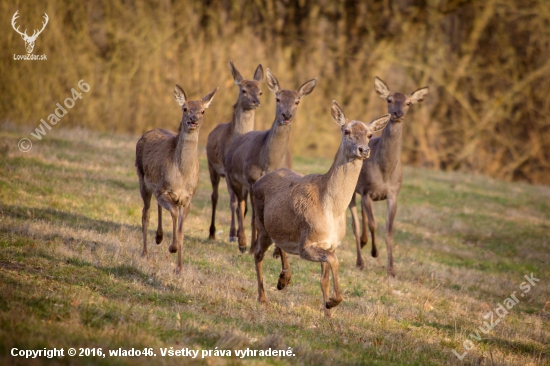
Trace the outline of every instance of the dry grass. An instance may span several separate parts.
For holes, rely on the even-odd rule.
[[[409,93],[419,86],[430,85],[431,92],[427,102],[411,110],[406,126],[403,159],[406,163],[435,169],[477,172],[503,179],[550,184],[550,131],[548,123],[550,104],[545,91],[550,89],[549,2],[543,0],[410,2],[401,0],[370,3],[355,1],[276,1],[217,0],[174,2],[157,0],[72,2],[49,0],[44,2],[28,1],[17,5],[7,2],[0,3],[0,11],[7,16],[0,29],[5,36],[0,39],[0,92],[0,120],[11,120],[33,129],[54,110],[56,103],[62,102],[81,78],[90,83],[92,89],[60,123],[65,126],[79,126],[105,131],[140,133],[178,118],[172,95],[174,83],[180,83],[191,98],[199,98],[218,85],[220,90],[209,114],[205,131],[231,118],[230,107],[236,98],[228,64],[231,58],[246,77],[250,77],[258,62],[272,69],[284,88],[296,88],[307,79],[319,77],[318,87],[305,101],[294,128],[292,145],[295,155],[330,157],[336,147],[329,124],[324,123],[331,100],[336,99],[344,106],[348,114],[369,120],[384,113],[384,103],[373,93],[373,76],[381,76],[393,89]],[[47,12],[51,20],[37,41],[35,53],[49,56],[46,62],[13,61],[13,54],[24,54],[23,42],[6,20],[17,10],[21,14],[18,24],[29,30],[40,25],[42,13]],[[274,99],[265,86],[262,106],[257,113],[257,128],[267,128],[273,119]]]
[[[380,260],[368,259],[364,273],[354,268],[355,260],[351,229],[338,253],[341,263],[341,282],[346,300],[335,309],[332,321],[323,318],[318,265],[291,257],[293,284],[283,291],[276,290],[280,262],[268,257],[265,262],[266,287],[269,306],[258,305],[252,256],[240,255],[235,243],[226,242],[229,215],[226,191],[220,198],[219,228],[223,230],[218,241],[208,242],[210,193],[204,154],[201,158],[200,185],[187,221],[184,248],[184,272],[179,276],[174,274],[176,258],[167,251],[170,235],[168,214],[164,216],[165,240],[161,245],[150,244],[150,259],[141,259],[141,205],[133,162],[136,136],[112,135],[57,128],[25,155],[14,147],[24,131],[6,123],[0,127],[0,146],[5,146],[0,161],[0,363],[28,364],[26,360],[9,357],[10,348],[72,347],[133,348],[154,347],[156,358],[80,358],[72,362],[90,364],[188,364],[193,359],[161,357],[159,347],[203,349],[294,348],[295,358],[208,358],[202,364],[399,364],[548,365],[550,361],[549,265],[550,189],[540,186],[507,183],[477,176],[407,168],[396,221],[395,249],[397,280],[388,283],[385,276],[385,251],[382,244]],[[524,275],[533,272],[541,281],[510,312],[460,363],[452,353],[453,348],[462,353],[461,343],[484,322],[483,316],[517,289]],[[294,168],[305,173],[326,171],[330,163],[327,159],[296,158]],[[384,225],[385,204],[374,205],[380,230]],[[155,226],[148,228],[153,242]],[[53,361],[66,364],[68,358]]]

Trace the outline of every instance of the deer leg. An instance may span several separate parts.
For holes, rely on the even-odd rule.
[[[362,248],[368,243],[368,239],[367,228],[368,227],[367,214],[364,209],[362,205],[361,207],[362,227],[361,232],[362,230],[361,239],[361,248]],[[361,200],[363,200],[363,196],[361,196]],[[369,199],[370,201],[370,196]]]
[[[251,228],[252,233],[251,234],[251,243],[254,243],[257,238],[257,231],[255,219],[254,199],[254,195],[252,194],[250,194],[250,198],[252,211]],[[246,198],[245,200],[245,206],[246,204]],[[246,215],[246,210],[245,213]]]
[[[282,254],[282,250],[279,247],[275,246],[273,253],[273,258],[276,259],[280,258]]]
[[[272,243],[271,239],[265,230],[260,229],[259,235],[257,241],[254,254],[255,263],[258,285],[258,301],[262,303],[266,303],[267,302],[263,285],[263,261],[264,255],[266,251]]]
[[[177,238],[177,242],[178,262],[177,273],[181,273],[183,267],[182,264],[182,248],[184,237],[184,223],[189,211],[190,207],[190,202],[185,206],[178,206],[178,217]]]
[[[393,225],[396,213],[397,207],[397,201],[396,197],[387,197],[387,207],[386,230],[386,244],[388,256],[388,264],[387,273],[393,277],[395,277],[395,272],[393,262],[392,248],[393,240]]]
[[[242,188],[241,197],[236,198],[238,199],[237,215],[238,221],[238,237],[239,249],[242,253],[246,253],[246,245],[247,243],[245,234],[244,215],[244,211],[246,206],[246,202],[243,198],[245,195],[245,187]]]
[[[237,240],[237,233],[236,229],[235,218],[238,207],[238,202],[237,198],[232,189],[229,182],[229,179],[226,174],[226,178],[227,186],[230,198],[231,220],[229,236],[229,242],[236,242]]]
[[[327,302],[325,298],[325,316],[330,318],[330,309],[338,305],[343,299],[339,286],[338,273],[338,260],[335,254],[323,249],[310,244],[309,246],[304,245],[308,242],[304,241],[301,244],[300,257],[307,260],[315,262],[327,262],[332,271],[333,279],[333,286],[334,292],[333,297],[329,298]]]
[[[372,201],[369,195],[366,194],[362,196],[362,210],[365,215],[365,211],[368,218],[368,224],[369,230],[371,234],[372,243],[371,254],[372,257],[378,257],[378,251],[376,245],[376,241],[375,237],[377,225],[374,216],[372,205]],[[366,230],[364,223],[363,229]]]
[[[332,272],[333,282],[333,295],[326,304],[326,308],[329,309],[338,305],[343,299],[340,289],[339,284],[339,277],[338,273],[339,263],[337,258],[335,254],[329,252],[327,258],[330,268]]]
[[[323,298],[323,306],[326,317],[330,317],[330,311],[327,305],[329,296],[330,278],[330,270],[328,262],[321,262],[321,271],[320,284],[322,292]]]
[[[147,248],[147,233],[149,221],[149,216],[150,216],[149,212],[152,193],[146,190],[144,184],[140,184],[140,191],[142,199],[143,199],[144,205],[142,212],[142,227],[143,247],[142,256],[144,257],[148,255]]]
[[[170,212],[172,218],[173,228],[172,244],[169,247],[169,251],[172,253],[176,253],[178,250],[178,219],[180,214],[178,206],[174,203],[169,195],[165,192],[157,196],[157,200],[159,204]]]
[[[248,210],[247,199],[248,201],[248,191],[246,191],[246,193],[244,195],[244,201],[245,205],[244,216],[246,217]],[[252,204],[252,193],[251,195],[251,206]],[[252,187],[253,183],[251,186]]]
[[[362,250],[362,245],[359,232],[359,222],[357,216],[356,198],[356,194],[354,193],[350,202],[349,207],[351,213],[352,219],[352,227],[356,243],[357,256],[356,265],[359,269],[364,269],[364,261],[362,255],[361,248]]]
[[[286,253],[280,249],[281,248],[276,247],[276,251],[278,249],[280,253],[282,268],[278,281],[277,285],[277,289],[280,290],[284,289],[286,286],[290,284],[291,278],[290,268],[289,266],[288,257]]]
[[[160,244],[162,242],[163,238],[162,218],[162,208],[159,203],[158,206],[158,223],[156,235],[155,240],[157,244]]]
[[[218,199],[218,191],[220,180],[220,176],[212,166],[208,164],[210,174],[210,178],[212,187],[211,201],[212,209],[211,223],[209,231],[209,240],[216,240],[216,233],[215,220],[216,210]]]

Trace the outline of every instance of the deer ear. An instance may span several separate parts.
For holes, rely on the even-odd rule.
[[[259,82],[263,80],[264,75],[263,66],[260,64],[259,64],[254,74],[253,80],[257,81]]]
[[[429,87],[426,86],[426,87],[421,88],[413,92],[410,97],[410,100],[412,104],[419,103],[424,101],[429,92]]]
[[[277,93],[281,89],[279,85],[279,83],[275,76],[274,76],[269,68],[267,68],[266,76],[268,87],[273,93]]]
[[[343,111],[339,104],[334,100],[333,100],[331,108],[331,113],[332,117],[337,124],[341,127],[343,127],[347,122],[347,120]]]
[[[239,71],[235,68],[235,67],[231,60],[230,63],[230,67],[235,84],[239,85],[243,79],[243,78]]]
[[[390,114],[386,114],[371,121],[368,125],[369,129],[374,132],[379,131],[385,128],[391,117],[391,115]]]
[[[210,105],[213,99],[216,92],[217,92],[219,88],[217,86],[213,91],[206,95],[202,100],[204,108],[208,108]]]
[[[175,99],[181,107],[184,103],[185,103],[187,99],[184,91],[182,87],[177,84],[176,84],[174,92],[175,98]]]
[[[375,79],[374,84],[374,88],[376,92],[381,98],[386,99],[390,93],[390,91],[386,83],[376,76]]]
[[[308,95],[313,91],[316,85],[317,81],[317,79],[315,78],[313,79],[308,81],[301,86],[300,87],[297,91],[301,98],[302,97]]]

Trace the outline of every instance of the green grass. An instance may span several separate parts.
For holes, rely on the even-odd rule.
[[[52,130],[27,153],[18,152],[17,142],[25,133],[9,125],[0,125],[0,146],[9,146],[0,159],[0,364],[27,364],[29,360],[9,356],[12,349],[101,347],[105,353],[109,349],[154,348],[156,358],[68,357],[57,359],[35,359],[33,363],[90,364],[305,364],[442,365],[453,364],[514,365],[548,365],[550,361],[550,303],[550,187],[503,182],[479,176],[406,168],[394,233],[397,279],[386,279],[384,233],[385,202],[375,203],[380,258],[370,258],[368,247],[364,251],[367,267],[363,272],[355,268],[355,251],[351,228],[337,253],[341,262],[340,279],[345,299],[334,311],[331,321],[322,317],[319,265],[291,257],[292,284],[282,292],[275,289],[281,263],[268,255],[264,263],[268,306],[258,305],[253,257],[239,254],[236,243],[227,242],[229,216],[227,191],[221,189],[217,226],[222,232],[214,242],[207,241],[210,212],[210,190],[204,150],[201,146],[201,180],[187,220],[183,253],[184,269],[181,275],[174,274],[176,259],[167,249],[171,236],[171,222],[167,211],[164,216],[165,241],[160,245],[154,244],[156,209],[152,212],[149,230],[149,259],[141,258],[141,202],[134,166],[135,136],[111,135],[59,129]],[[482,338],[461,362],[451,351],[463,352],[462,344],[486,319],[482,317],[511,294],[531,271],[540,281],[489,334]],[[206,358],[161,357],[159,348],[238,349],[293,348],[296,357]],[[326,172],[331,160],[295,157],[294,169],[303,173]]]

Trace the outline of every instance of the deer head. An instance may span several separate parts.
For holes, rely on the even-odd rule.
[[[15,31],[20,34],[25,43],[25,47],[28,54],[32,53],[34,46],[36,40],[39,34],[43,31],[47,24],[49,19],[46,12],[44,16],[45,21],[43,24],[42,29],[38,31],[35,29],[31,37],[26,34],[27,29],[23,32],[19,31],[19,25],[16,29],[16,23],[15,25],[16,20],[19,16],[18,15],[18,11],[12,16],[12,26]]]
[[[390,113],[394,121],[398,122],[402,121],[411,105],[418,103],[423,102],[429,92],[429,87],[426,86],[415,91],[409,95],[397,92],[391,92],[386,83],[379,78],[375,76],[375,91],[381,98],[386,99],[388,106],[388,113]]]
[[[258,66],[254,74],[253,80],[245,80],[235,66],[231,60],[230,65],[235,84],[239,86],[240,91],[237,105],[240,105],[245,110],[255,109],[260,106],[260,97],[262,94],[260,87],[260,82],[262,81],[264,74],[263,68],[261,64]]]
[[[289,125],[291,122],[297,111],[301,98],[311,93],[314,89],[316,85],[317,79],[313,79],[306,82],[296,91],[281,89],[278,81],[269,68],[267,70],[267,83],[269,88],[276,96],[276,120],[282,125]]]
[[[364,160],[370,157],[370,149],[368,145],[373,133],[381,130],[386,126],[390,119],[390,113],[375,119],[367,124],[357,120],[351,120],[347,119],[342,109],[338,103],[333,100],[331,110],[331,114],[334,120],[340,127],[343,135],[341,145],[343,146],[345,156],[348,161],[352,161],[356,159]]]
[[[210,105],[218,88],[215,89],[200,100],[196,101],[189,101],[182,87],[176,84],[174,92],[176,100],[181,107],[183,113],[180,125],[179,132],[189,133],[192,131],[200,129],[205,111]]]

